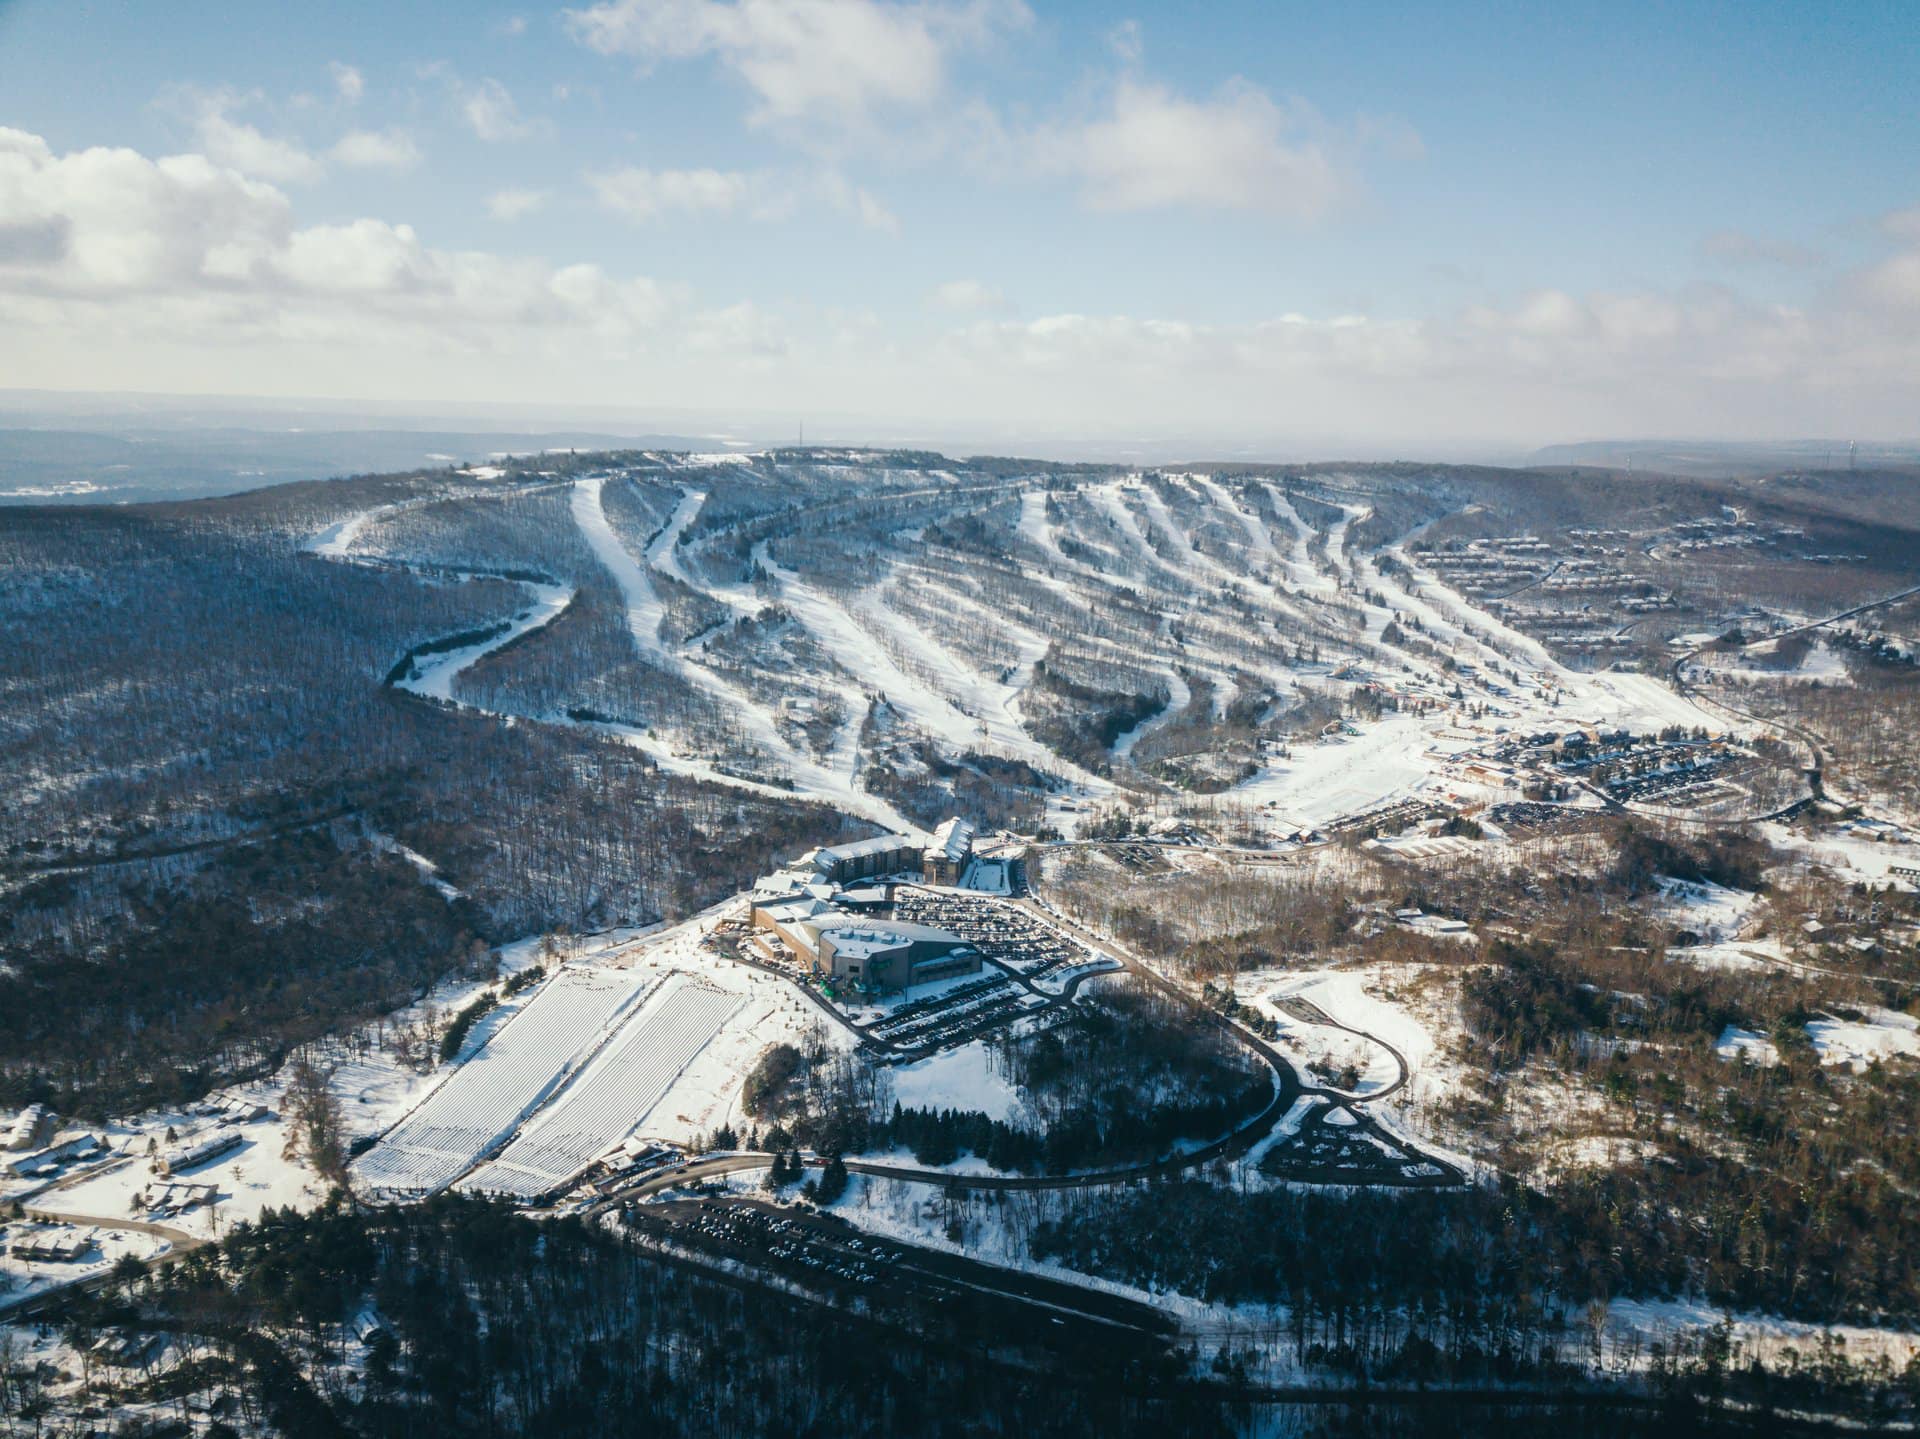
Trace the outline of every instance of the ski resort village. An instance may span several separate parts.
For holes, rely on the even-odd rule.
[[[358,1414],[438,1383],[407,1287],[429,1256],[479,1332],[528,1334],[489,1262],[545,1286],[615,1254],[667,1294],[757,1295],[798,1314],[1088,1362],[1276,1404],[1367,1385],[1732,1402],[1910,1422],[1919,1328],[1920,782],[1911,741],[1920,674],[1920,520],[1910,492],[1868,476],[1709,481],[1616,472],[1395,465],[1134,469],[851,449],[511,455],[99,517],[95,530],[5,528],[13,635],[50,676],[102,620],[197,638],[109,686],[60,679],[61,708],[28,724],[89,737],[55,769],[11,748],[0,999],[27,1032],[7,1055],[0,1310],[9,1367],[74,1407],[96,1392],[194,1433],[264,1429],[222,1401],[224,1365],[265,1365]],[[520,1403],[505,1359],[445,1399],[473,1424]],[[182,1321],[243,1295],[275,1349]],[[73,601],[77,556],[110,545],[138,554]],[[160,688],[180,701],[167,724],[135,710]],[[577,1295],[601,1335],[631,1322]]]

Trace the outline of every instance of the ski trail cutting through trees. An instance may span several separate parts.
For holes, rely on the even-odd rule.
[[[572,504],[575,521],[593,552],[619,585],[626,603],[630,633],[641,652],[720,703],[724,711],[768,754],[785,767],[797,793],[820,799],[904,833],[923,833],[880,797],[854,789],[852,773],[838,774],[787,742],[767,708],[733,684],[670,650],[661,641],[659,631],[665,609],[647,574],[615,534],[602,506],[605,477],[591,477],[576,482]],[[647,753],[665,769],[691,777],[780,795],[789,791],[726,774],[707,761],[677,754],[656,738],[630,725],[606,724],[595,728],[618,735]]]

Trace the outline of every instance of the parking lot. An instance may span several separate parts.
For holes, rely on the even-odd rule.
[[[878,1316],[908,1308],[938,1316],[994,1344],[1036,1343],[1055,1352],[1087,1344],[1140,1343],[1145,1351],[1158,1351],[1179,1332],[1175,1320],[1150,1306],[1089,1288],[986,1265],[956,1254],[866,1234],[837,1216],[740,1197],[679,1200],[635,1205],[620,1211],[620,1225],[637,1238],[780,1277],[807,1290]]]
[[[889,1010],[884,1017],[863,1027],[865,1033],[898,1050],[917,1051],[963,1044],[1044,1005],[1045,1001],[997,971],[989,970],[981,979],[926,999],[911,1001]]]
[[[991,961],[1010,969],[1032,983],[1060,970],[1086,962],[1087,951],[1020,908],[962,895],[938,894],[903,886],[894,893],[894,915],[899,919],[949,930],[979,949]]]

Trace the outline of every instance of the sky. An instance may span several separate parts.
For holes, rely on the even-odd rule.
[[[613,0],[552,8],[439,3],[291,6],[0,0],[0,388],[331,398],[429,409],[456,404],[531,413],[790,418],[822,441],[878,432],[1127,448],[1179,442],[1220,454],[1439,456],[1619,437],[1914,439],[1920,429],[1920,12],[1913,3],[1771,4],[1059,4],[1006,0]]]

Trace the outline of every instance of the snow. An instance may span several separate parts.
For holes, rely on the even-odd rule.
[[[975,892],[1006,896],[1010,893],[1009,872],[1009,860],[976,858],[971,863],[964,877],[962,888]]]
[[[630,631],[643,654],[660,660],[668,657],[658,635],[666,610],[644,568],[633,559],[607,519],[603,503],[604,475],[579,480],[574,486],[571,506],[575,521],[597,558],[616,580],[625,598]]]
[[[1712,942],[1718,943],[1736,938],[1747,924],[1758,901],[1757,894],[1732,889],[1709,882],[1696,882],[1661,876],[1655,880],[1663,895],[1660,911],[1671,921],[1685,926]]]
[[[1168,703],[1161,709],[1119,735],[1114,742],[1112,752],[1118,760],[1129,760],[1139,741],[1172,721],[1187,707],[1191,700],[1191,689],[1176,667],[1169,666],[1163,671],[1170,697]]]
[[[144,1260],[173,1250],[174,1242],[166,1237],[138,1231],[113,1229],[93,1225],[15,1224],[8,1228],[9,1241],[45,1232],[50,1238],[84,1238],[91,1246],[82,1258],[72,1261],[40,1261],[23,1259],[6,1252],[0,1259],[0,1317],[11,1307],[49,1291],[108,1272],[117,1261],[129,1255]]]
[[[1547,1152],[1542,1168],[1548,1175],[1574,1170],[1611,1169],[1643,1161],[1660,1152],[1658,1144],[1650,1140],[1628,1135],[1590,1134],[1573,1137],[1554,1144]]]
[[[303,547],[305,551],[327,559],[346,560],[351,558],[351,551],[363,530],[372,522],[413,507],[412,501],[374,507],[354,514],[329,526],[307,541]]]
[[[218,1091],[191,1109],[156,1110],[113,1120],[101,1128],[115,1156],[39,1191],[29,1202],[51,1212],[90,1216],[103,1229],[136,1221],[158,1223],[166,1232],[157,1236],[120,1228],[102,1241],[110,1258],[128,1252],[144,1255],[165,1251],[179,1239],[214,1239],[230,1224],[254,1218],[268,1207],[310,1208],[321,1200],[325,1188],[299,1157],[288,1154],[288,1132],[281,1118],[289,1075],[285,1069],[268,1078]],[[343,1113],[348,1138],[382,1130],[410,1109],[440,1076],[410,1070],[374,1041],[380,1030],[419,1023],[428,1004],[441,1014],[458,1008],[486,987],[488,982],[457,978],[443,982],[422,1002],[322,1048],[318,1057]],[[214,1203],[167,1214],[154,1208],[168,1181],[153,1173],[146,1151],[167,1149],[170,1129],[186,1144],[230,1129],[242,1138],[239,1146],[192,1170],[180,1183],[213,1186]],[[542,941],[532,938],[503,947],[500,966],[508,974],[534,963]],[[228,1103],[266,1107],[269,1117],[232,1126],[206,1112]],[[68,1282],[93,1271],[89,1265],[39,1266],[38,1287]],[[618,934],[579,943],[588,952],[632,936]],[[522,1001],[510,1000],[495,1014],[510,1016]],[[28,1191],[11,1186],[7,1197],[23,1197]],[[476,1026],[481,1038],[496,1015]]]
[[[356,1187],[380,1197],[410,1199],[460,1181],[460,1188],[530,1199],[569,1179],[630,1134],[686,1145],[701,1141],[729,1117],[746,1072],[766,1045],[825,1033],[832,1044],[853,1043],[837,1026],[823,1031],[818,1015],[784,981],[723,960],[705,944],[705,933],[726,903],[675,927],[634,941],[630,935],[611,936],[593,954],[566,964],[492,1032],[470,1045],[445,1079],[352,1166]]]
[[[1358,736],[1296,743],[1289,758],[1272,762],[1230,792],[1235,799],[1272,809],[1291,828],[1317,828],[1341,816],[1367,810],[1420,792],[1436,770],[1429,753],[1435,741],[1425,722],[1410,715],[1395,714],[1363,727]]]
[[[533,999],[407,1117],[353,1164],[356,1184],[372,1192],[400,1197],[423,1196],[443,1189],[532,1113],[575,1069],[606,1042],[614,1019],[635,1002],[642,990],[636,974],[597,967],[567,966],[543,983]]]
[[[375,832],[368,837],[379,850],[399,856],[414,868],[423,882],[450,901],[461,897],[461,891],[439,876],[439,866],[433,861],[387,834]]]
[[[603,1054],[515,1137],[499,1155],[460,1181],[456,1188],[532,1199],[571,1178],[638,1128],[688,1065],[743,1004],[741,996],[676,972],[658,986],[643,1005],[637,1006]]]
[[[1850,685],[1853,681],[1844,656],[1822,641],[1811,645],[1793,669],[1769,669],[1737,662],[1734,656],[1710,652],[1696,657],[1689,665],[1715,677],[1747,683],[1813,683]],[[1768,643],[1739,652],[1739,657],[1746,659],[1772,652],[1776,645]]]
[[[1772,1040],[1757,1032],[1729,1024],[1724,1028],[1715,1044],[1715,1052],[1721,1059],[1750,1062],[1765,1067],[1777,1065],[1780,1061],[1778,1050]]]
[[[1111,783],[1077,768],[1032,738],[1014,717],[1015,687],[982,674],[939,643],[922,626],[887,607],[882,596],[884,585],[867,590],[847,604],[778,565],[764,542],[754,548],[755,559],[777,585],[782,602],[869,693],[879,693],[913,725],[953,749],[962,751],[987,746],[1023,759],[1044,772],[1061,774],[1091,791],[1111,792]],[[1045,650],[1045,639],[1035,636],[1022,648],[1023,659],[1029,665]]]
[[[415,662],[410,676],[400,681],[397,687],[426,698],[453,704],[452,686],[459,675],[485,656],[550,623],[562,613],[573,600],[574,591],[570,586],[523,582],[532,593],[531,603],[513,617],[507,630],[496,636],[458,649],[421,656]]]
[[[991,1052],[985,1042],[977,1040],[910,1064],[899,1066],[892,1071],[896,1102],[907,1108],[982,1112],[997,1120],[1010,1120],[1023,1105],[1019,1092],[995,1071]]]
[[[1806,1030],[1824,1065],[1846,1065],[1858,1073],[1877,1061],[1897,1056],[1920,1057],[1920,1019],[1886,1008],[1872,1007],[1863,1011],[1859,1020],[1829,1017],[1808,1021]]]
[[[157,1219],[160,1223],[199,1238],[212,1237],[229,1225],[256,1217],[267,1208],[310,1208],[324,1196],[325,1186],[310,1170],[284,1154],[288,1132],[278,1112],[270,1119],[237,1126],[243,1142],[213,1161],[173,1177],[183,1182],[216,1187],[217,1203]],[[147,1207],[134,1205],[136,1196],[164,1186],[168,1180],[154,1175],[144,1151],[144,1139],[153,1139],[165,1150],[165,1127],[149,1122],[132,1129],[133,1152],[127,1164],[42,1198],[45,1209],[101,1216],[105,1219],[148,1218]],[[183,1140],[201,1137],[219,1127],[205,1120],[192,1121],[178,1114],[178,1130]],[[201,1125],[199,1133],[189,1132],[189,1123]]]
[[[679,543],[682,535],[697,516],[707,497],[706,491],[683,489],[675,511],[646,549],[646,558],[649,565],[687,584],[694,584],[679,562]]]
[[[644,568],[634,560],[609,523],[602,503],[605,475],[578,480],[573,487],[572,512],[583,537],[621,589],[627,608],[630,633],[642,654],[678,674],[692,686],[709,694],[751,741],[782,764],[796,787],[792,792],[726,775],[705,759],[679,754],[649,734],[627,725],[592,725],[646,752],[662,769],[713,783],[766,793],[812,795],[900,832],[925,834],[880,798],[855,787],[851,755],[844,770],[829,769],[787,742],[770,711],[748,693],[683,655],[670,652],[659,638],[664,607]],[[691,494],[682,500],[681,511],[691,502]]]
[[[1771,822],[1759,828],[1770,845],[1797,855],[1809,864],[1819,866],[1846,880],[1864,879],[1877,883],[1899,882],[1910,885],[1911,881],[1897,881],[1890,873],[1892,865],[1920,866],[1920,858],[1911,842],[1890,841],[1845,825],[1826,826],[1812,840],[1784,823]]]
[[[1698,1300],[1615,1300],[1608,1303],[1607,1325],[1614,1340],[1637,1339],[1642,1352],[1653,1339],[1668,1342],[1682,1335],[1698,1340],[1725,1321],[1746,1352],[1773,1364],[1785,1358],[1785,1350],[1794,1348],[1803,1360],[1817,1352],[1824,1335],[1840,1340],[1850,1361],[1857,1363],[1885,1354],[1898,1371],[1920,1348],[1920,1334],[1904,1330],[1817,1325],[1760,1313],[1727,1311]]]
[[[1276,485],[1269,483],[1264,487],[1275,510],[1294,530],[1293,544],[1285,558],[1293,584],[1304,590],[1331,592],[1337,588],[1337,582],[1314,565],[1308,547],[1313,531]]]

